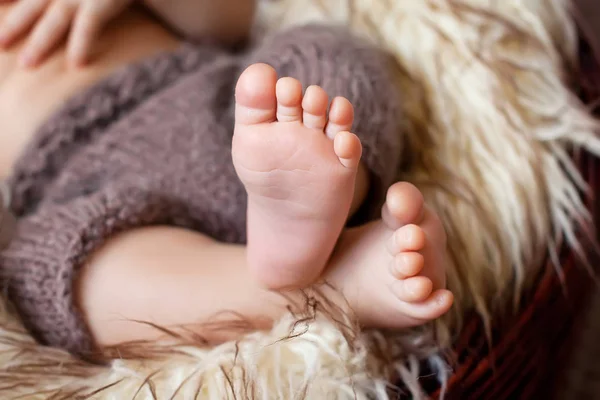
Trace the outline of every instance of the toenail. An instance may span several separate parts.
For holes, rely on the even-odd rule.
[[[448,301],[449,295],[450,294],[444,291],[445,292],[438,293],[436,296],[435,300],[436,304],[441,305],[443,305]]]
[[[419,282],[410,281],[410,280],[404,282],[404,288],[407,293],[413,296],[415,296],[419,290]]]
[[[433,283],[428,279],[424,277],[419,278],[415,278],[412,282],[412,293],[415,297],[419,297],[428,296],[432,293],[433,289]]]
[[[399,255],[399,256],[395,258],[394,262],[396,270],[397,273],[403,276],[410,275],[406,273],[407,259],[404,255]]]
[[[408,231],[406,240],[413,248],[415,250],[419,249],[425,246],[426,240],[425,232],[422,229],[422,228],[416,225],[410,225],[410,229]]]
[[[412,242],[412,240],[415,236],[414,231],[414,227],[412,226],[407,226],[405,230],[403,230],[403,235],[402,239],[406,242]]]
[[[395,276],[398,276],[404,278],[415,275],[416,272],[414,266],[414,261],[411,266],[411,261],[412,256],[408,254],[398,254],[394,259],[393,265],[394,267],[394,272]]]

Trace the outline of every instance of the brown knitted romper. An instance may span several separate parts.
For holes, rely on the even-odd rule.
[[[399,136],[400,116],[399,100],[391,80],[385,55],[350,35],[345,29],[306,26],[277,34],[244,54],[233,54],[209,45],[186,45],[173,53],[163,54],[124,69],[72,99],[43,126],[17,163],[8,184],[12,193],[11,210],[18,218],[16,231],[10,244],[0,255],[0,282],[33,335],[43,343],[63,348],[84,356],[93,346],[87,327],[73,302],[72,283],[79,269],[91,253],[116,233],[143,226],[165,224],[193,229],[221,241],[245,243],[246,193],[235,173],[230,154],[234,120],[234,88],[238,75],[251,63],[264,62],[273,66],[279,75],[297,77],[304,85],[319,84],[332,96],[340,95],[348,98],[355,107],[354,132],[361,138],[364,148],[363,158],[374,180],[366,214],[377,215],[386,187],[393,183],[399,162],[401,141]]]

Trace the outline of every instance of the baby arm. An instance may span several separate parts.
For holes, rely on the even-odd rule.
[[[136,0],[19,0],[0,24],[0,47],[6,48],[21,38],[26,36],[26,43],[21,54],[21,64],[26,67],[38,66],[57,46],[68,34],[67,57],[70,64],[77,66],[85,64],[89,59],[93,43],[98,37],[105,26],[132,4]],[[254,14],[255,0],[139,0],[174,30],[190,39],[211,38],[230,44],[242,39],[248,34]]]

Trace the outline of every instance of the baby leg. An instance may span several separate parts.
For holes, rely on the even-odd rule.
[[[286,286],[302,287],[315,281],[322,271],[347,220],[355,194],[355,185],[362,148],[359,139],[349,131],[353,121],[352,105],[344,98],[335,98],[327,115],[329,100],[324,90],[317,86],[310,86],[303,97],[301,83],[292,78],[283,78],[277,81],[276,72],[266,64],[254,64],[241,75],[236,91],[236,125],[232,150],[233,160],[236,170],[248,193],[248,265],[264,285],[276,289]]]
[[[176,331],[181,328],[196,332],[212,343],[238,338],[240,332],[234,329],[210,329],[210,323],[240,315],[255,329],[268,328],[274,319],[282,315],[287,304],[283,297],[257,285],[247,272],[245,246],[220,243],[193,231],[170,227],[150,227],[130,231],[115,237],[93,255],[84,267],[77,283],[77,302],[85,314],[85,319],[97,345],[101,347],[115,345],[130,341],[158,339],[163,333],[145,322],[153,323]]]
[[[311,26],[276,35],[251,57],[252,64],[240,77],[236,91],[236,125],[233,143],[233,162],[248,194],[248,266],[256,278],[267,287],[276,289],[304,286],[313,282],[321,273],[349,216],[366,203],[361,212],[363,220],[377,216],[387,187],[393,182],[400,158],[400,107],[384,55],[370,46],[350,37],[347,31]]]
[[[77,283],[79,304],[96,342],[103,347],[130,341],[158,339],[163,333],[142,321],[173,329],[180,325],[213,342],[239,338],[240,330],[213,322],[225,321],[233,315],[241,315],[251,330],[268,328],[285,313],[290,301],[303,300],[296,291],[287,292],[285,297],[266,289],[252,278],[247,267],[245,246],[220,243],[192,231],[169,227],[141,228],[116,236],[89,259]],[[363,326],[397,329],[423,324],[444,314],[452,305],[452,294],[445,289],[445,241],[443,229],[437,217],[423,205],[421,194],[411,185],[402,183],[392,186],[389,190],[382,220],[346,231],[322,278],[341,291],[345,298],[333,291],[327,292],[328,300],[353,310]]]

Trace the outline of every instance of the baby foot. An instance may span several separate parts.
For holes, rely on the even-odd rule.
[[[323,271],[347,219],[353,196],[356,176],[362,149],[359,139],[349,131],[353,122],[353,108],[346,98],[334,98],[327,116],[328,96],[321,87],[310,86],[303,97],[301,83],[291,78],[277,79],[275,70],[264,64],[251,65],[241,76],[236,86],[236,121],[232,149],[232,155],[235,168],[248,193],[247,251],[249,268],[262,284],[272,289],[302,287],[315,281]]]
[[[445,288],[446,239],[443,227],[436,215],[424,206],[422,195],[416,187],[407,183],[397,183],[388,190],[386,201],[382,211],[382,219],[364,226],[347,230],[342,234],[329,268],[324,278],[341,291],[363,325],[369,327],[397,329],[420,325],[441,316],[449,310],[453,302],[453,294]]]

